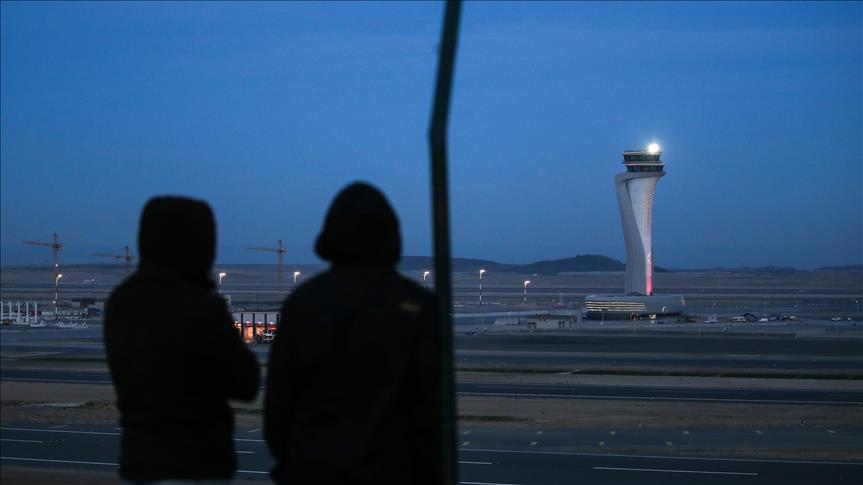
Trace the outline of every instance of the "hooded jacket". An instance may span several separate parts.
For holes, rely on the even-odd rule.
[[[331,262],[331,268],[302,285],[283,304],[281,322],[270,353],[265,404],[264,436],[276,461],[272,476],[277,483],[437,483],[440,477],[436,457],[440,447],[439,416],[440,411],[438,349],[434,329],[434,302],[432,294],[397,273],[395,266],[400,259],[401,241],[397,217],[383,195],[371,185],[355,183],[342,190],[332,203],[315,247],[320,257]]]
[[[148,202],[142,214],[138,241],[140,261],[137,271],[113,291],[105,307],[104,339],[108,361],[116,391],[122,429],[120,465],[121,478],[132,480],[231,478],[236,468],[233,440],[233,417],[228,399],[252,400],[259,386],[259,368],[254,356],[240,339],[224,301],[214,291],[210,273],[215,254],[215,223],[209,206],[204,202],[178,197],[157,197]]]

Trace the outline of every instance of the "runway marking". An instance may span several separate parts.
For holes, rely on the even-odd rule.
[[[45,441],[34,440],[18,439],[14,439],[0,438],[0,441],[18,442],[25,443],[32,443],[43,444],[44,442]]]
[[[537,441],[532,441],[530,444],[530,446],[535,446],[537,445]]]
[[[690,433],[688,430],[684,430],[683,432],[682,430],[682,434],[687,435],[691,434]]]
[[[755,430],[755,433],[760,435],[765,434],[760,430]]]
[[[261,431],[261,429],[251,429],[253,430],[249,430],[248,433],[253,433]]]
[[[739,462],[762,463],[793,464],[834,465],[863,466],[863,462],[820,461],[810,460],[753,459],[739,458],[669,456],[655,455],[600,453],[575,452],[555,451],[521,450],[514,450],[472,448],[468,449],[461,449],[458,451],[471,452],[498,453],[575,456],[610,458],[635,458],[665,460],[715,461],[722,462]]]
[[[456,393],[457,395],[478,396],[524,397],[585,399],[630,400],[665,401],[710,402],[736,402],[790,404],[819,404],[842,405],[854,405],[863,406],[863,401],[832,401],[752,399],[680,397],[632,396],[588,395],[533,393],[473,392],[465,391]],[[9,381],[34,382],[53,382],[95,384],[111,384],[110,380],[59,379],[8,378],[4,377],[0,380]]]
[[[111,432],[83,431],[64,430],[54,429],[44,429],[28,428],[6,427],[2,427],[0,430],[21,431],[37,432],[56,433],[81,434],[106,435],[117,436],[121,433]]]
[[[833,401],[799,400],[745,399],[725,398],[673,397],[637,396],[586,395],[570,394],[526,393],[482,392],[458,392],[457,395],[474,396],[515,397],[546,398],[587,399],[622,400],[651,401],[674,401],[697,402],[717,402],[750,403],[795,404],[849,405],[853,405],[862,406],[863,402],[859,401]]]
[[[827,432],[831,434],[835,434],[838,433],[834,430],[830,429],[826,429]]]
[[[462,446],[466,446],[470,445],[470,441],[466,441],[462,443]]]
[[[609,430],[609,435],[616,435],[616,431],[612,430],[610,432]]]
[[[22,461],[41,462],[58,463],[73,464],[96,465],[103,466],[120,466],[116,463],[84,461],[68,460],[45,459],[33,458],[14,457],[0,456],[0,459],[5,460],[13,460]]]
[[[605,442],[603,441],[599,441],[598,444],[598,446],[605,446]]]
[[[652,472],[675,473],[705,474],[716,475],[726,475],[749,476],[758,476],[758,473],[750,472],[729,472],[715,471],[693,470],[661,469],[635,468],[613,467],[592,467],[596,470],[613,471],[629,471]]]
[[[668,446],[673,446],[673,443],[671,441],[667,441],[664,443]]]
[[[597,457],[608,458],[640,458],[664,460],[716,461],[721,462],[739,462],[762,463],[832,465],[863,466],[863,462],[822,461],[808,460],[755,459],[739,458],[703,457],[671,456],[653,455],[575,452],[555,451],[522,450],[489,449],[481,448],[466,448],[458,451],[472,452],[551,455]],[[16,431],[33,432],[104,435],[119,436],[119,433],[105,432],[28,428],[8,427],[0,427],[0,431]],[[264,440],[256,439],[246,439],[234,438],[234,441],[247,442],[264,442]],[[464,447],[471,442],[465,442]]]
[[[463,464],[480,465],[491,465],[494,463],[490,462],[468,461],[458,461],[459,464]]]
[[[56,433],[79,434],[104,435],[113,436],[120,436],[122,433],[112,432],[84,431],[49,429],[26,428],[8,427],[0,427],[0,430],[35,432]],[[233,441],[248,442],[255,442],[259,443],[266,441],[262,439],[253,439],[233,438]]]
[[[119,463],[70,460],[46,459],[33,458],[15,457],[0,456],[0,460],[9,460],[24,461],[37,462],[52,463],[75,464],[87,465],[108,466],[118,467]],[[269,471],[245,470],[237,470],[237,473],[258,474],[269,474]]]
[[[53,382],[74,383],[97,384],[111,384],[111,380],[95,380],[73,379],[43,379],[21,378],[12,378],[4,377],[0,380],[7,381],[37,382]]]
[[[468,485],[517,485],[519,484],[515,484],[496,482],[474,482],[460,481],[459,484]]]
[[[236,450],[236,453],[241,454],[255,454],[255,452],[251,451],[240,450]]]
[[[464,435],[468,435],[472,432],[469,430],[464,431],[462,434]]]

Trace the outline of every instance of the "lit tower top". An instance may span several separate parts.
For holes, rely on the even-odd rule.
[[[662,152],[658,144],[652,142],[646,149],[623,152],[623,161],[627,171],[616,175],[615,184],[621,215],[621,219],[627,254],[625,284],[625,294],[653,295],[652,215],[654,195],[657,182],[665,174],[664,165],[661,159]]]

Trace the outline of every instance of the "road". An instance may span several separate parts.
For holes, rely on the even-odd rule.
[[[721,337],[628,335],[612,334],[566,335],[520,334],[458,336],[454,338],[456,365],[463,368],[502,367],[557,367],[567,369],[583,367],[644,367],[688,370],[701,368],[718,369],[754,369],[815,371],[863,373],[863,338],[810,338],[725,336]],[[100,327],[75,330],[44,329],[4,330],[0,334],[0,351],[6,357],[25,356],[96,360],[105,359]],[[265,362],[270,348],[266,344],[253,347],[261,362]]]
[[[863,483],[863,462],[735,458],[739,456],[818,456],[819,452],[853,455],[863,442],[863,428],[854,424],[832,427],[797,425],[776,428],[756,427],[586,429],[582,428],[542,429],[539,421],[526,425],[505,426],[464,424],[459,428],[460,478],[465,484],[560,484],[577,482],[598,484],[753,483]],[[563,336],[521,335],[456,336],[456,358],[461,367],[554,365],[573,370],[582,366],[613,366],[668,367],[686,370],[698,367],[858,371],[863,368],[860,339],[799,339],[776,337],[705,337],[594,335]],[[581,400],[588,399],[639,401],[789,404],[863,407],[863,389],[804,389],[664,386],[658,384],[614,385],[575,383],[474,382],[475,376],[457,382],[458,395]],[[101,366],[104,357],[98,329],[79,330],[3,333],[1,350],[5,358],[19,359],[0,368],[0,381],[110,384],[110,377],[105,369],[73,369],[78,361],[82,367]],[[116,468],[118,429],[103,425],[43,424],[3,422],[0,432],[1,465],[112,470]],[[266,480],[271,461],[258,429],[237,430],[241,478]],[[264,363],[269,347],[257,345],[255,351]],[[812,452],[798,452],[801,445]]]
[[[457,394],[461,396],[484,396],[538,398],[599,399],[609,400],[703,402],[786,404],[810,404],[863,406],[863,390],[827,390],[775,389],[703,388],[636,385],[603,385],[457,382]],[[108,371],[13,368],[0,368],[0,381],[43,382],[107,385],[111,383]]]
[[[638,454],[566,451],[554,446],[544,447],[535,441],[525,446],[480,447],[475,440],[461,443],[459,450],[460,481],[465,484],[534,484],[541,485],[578,483],[609,484],[635,483],[642,484],[760,484],[863,483],[863,463],[839,461],[781,460],[757,459],[714,458],[665,454]],[[116,469],[119,433],[116,428],[55,428],[23,427],[4,425],[0,430],[3,465],[73,468]],[[266,480],[272,461],[258,430],[238,430],[235,442],[238,452],[240,477]]]
[[[522,334],[455,336],[455,348],[459,350],[477,350],[594,353],[640,354],[705,356],[746,355],[767,357],[796,356],[843,358],[863,362],[863,339],[849,338],[799,338],[766,336],[750,337],[729,336],[713,337],[662,335],[606,335],[593,333],[589,335],[533,334]]]

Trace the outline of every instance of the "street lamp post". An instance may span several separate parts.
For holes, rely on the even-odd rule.
[[[54,311],[54,319],[55,321],[59,318],[57,313],[58,311],[59,289],[59,281],[64,275],[58,273],[55,278],[54,293],[54,299],[53,303]]]
[[[480,269],[479,272],[479,304],[482,305],[483,303],[483,288],[482,286],[483,276],[486,271],[485,269]]]
[[[293,280],[292,293],[295,291],[297,282],[298,279],[301,274],[301,272],[299,271],[295,271],[293,274]]]
[[[527,288],[530,283],[531,285],[531,280],[525,280],[523,284],[523,304],[526,304],[527,298]]]
[[[218,275],[218,290],[219,294],[222,294],[222,282],[223,278],[228,274],[224,272],[220,272]]]
[[[427,271],[424,271],[422,276],[423,278],[423,287],[426,288],[427,286],[426,282],[429,275],[430,275],[430,271],[426,270]]]

